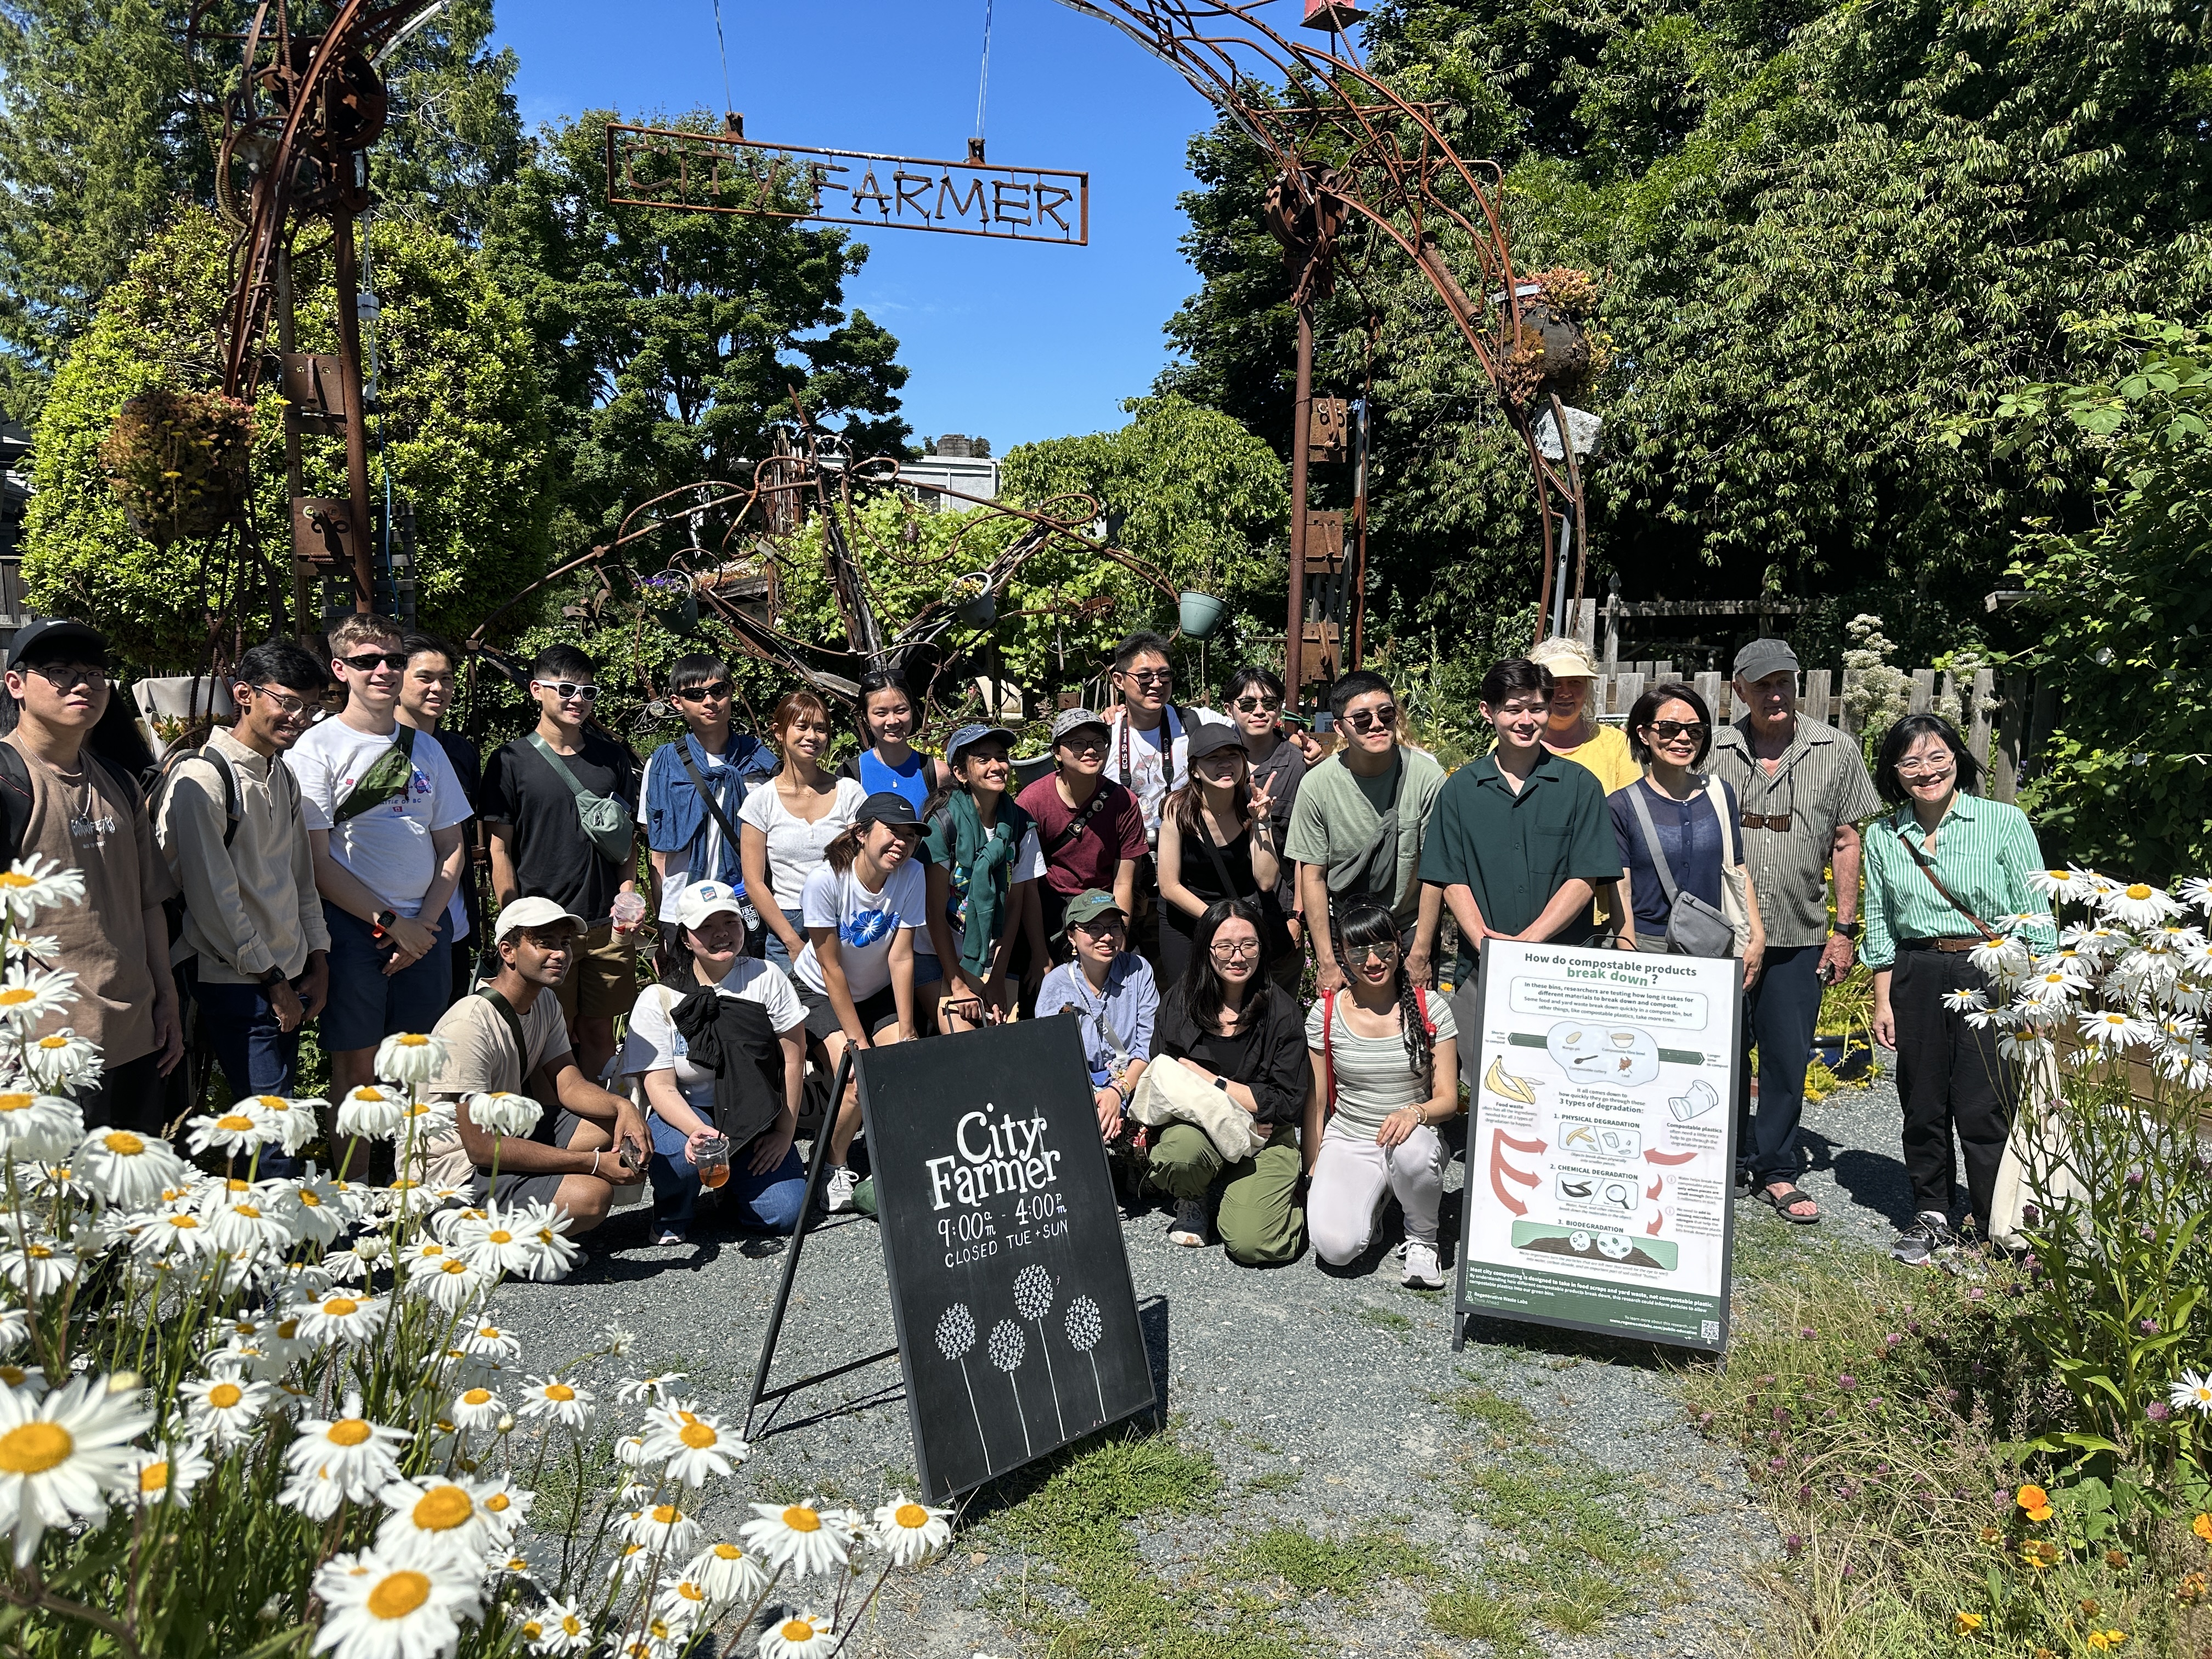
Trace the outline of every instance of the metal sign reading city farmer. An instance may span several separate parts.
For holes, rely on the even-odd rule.
[[[1722,1352],[1728,1336],[1735,1108],[1741,1017],[1739,962],[1490,940],[1485,945],[1479,992],[1460,1028],[1464,1066],[1474,1086],[1458,1288],[1455,1346],[1463,1342],[1468,1316],[1484,1314]]]
[[[1088,178],[1085,173],[848,152],[759,143],[738,137],[609,123],[606,131],[608,193],[611,204],[754,215],[873,228],[900,228],[1079,246],[1088,242]]]
[[[1052,1018],[862,1053],[857,1070],[921,1485],[935,1502],[1040,1457],[1103,1425],[1156,1407],[1155,1389],[1076,1021]]]

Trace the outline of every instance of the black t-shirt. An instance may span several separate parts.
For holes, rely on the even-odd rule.
[[[459,781],[465,795],[473,811],[480,808],[483,786],[483,766],[477,746],[465,732],[441,728],[434,735]],[[470,949],[483,943],[483,927],[477,870],[473,863],[465,867],[459,887],[470,929]],[[468,830],[465,833],[472,847],[475,843],[477,831]]]
[[[581,827],[573,791],[526,737],[509,742],[491,755],[476,803],[486,823],[511,825],[509,842],[522,896],[549,896],[592,923],[606,916],[621,882],[633,878],[634,869],[601,856]],[[638,790],[635,759],[623,746],[596,732],[586,731],[580,753],[562,758],[586,792],[619,799],[635,813]]]

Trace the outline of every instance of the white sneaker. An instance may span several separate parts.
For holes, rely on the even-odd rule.
[[[857,1184],[857,1177],[849,1167],[835,1165],[829,1170],[823,1189],[823,1204],[829,1213],[849,1212],[854,1209],[854,1194]]]
[[[1433,1245],[1420,1241],[1407,1240],[1405,1247],[1405,1262],[1401,1283],[1407,1287],[1423,1289],[1442,1289],[1444,1282],[1437,1252]]]

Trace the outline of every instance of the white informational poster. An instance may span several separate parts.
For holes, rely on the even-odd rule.
[[[1525,1320],[1720,1352],[1727,1342],[1736,1092],[1741,1029],[1741,964],[1735,961],[1491,940],[1486,945],[1479,991],[1460,994],[1462,1069],[1473,1091],[1456,1305],[1461,1340],[1468,1314]]]

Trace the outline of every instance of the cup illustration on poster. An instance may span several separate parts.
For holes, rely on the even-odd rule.
[[[1069,1305],[1065,1320],[1065,1328],[1070,1344],[1086,1357],[1092,1369],[1099,1409],[1099,1421],[1104,1421],[1107,1413],[1096,1358],[1093,1351],[1103,1336],[1103,1323],[1100,1308],[1092,1298],[1085,1295],[1075,1297]]]
[[[1014,1375],[1024,1361],[1026,1347],[1025,1337],[1018,1326],[1010,1320],[1000,1320],[992,1329],[988,1349],[992,1364],[1006,1374],[1013,1395],[1024,1438],[1025,1456],[1035,1456],[1026,1422],[1026,1417]]]
[[[1033,1264],[1024,1268],[1014,1281],[1013,1292],[1016,1307],[1022,1318],[1038,1326],[1040,1351],[1044,1356],[1060,1437],[1064,1441],[1067,1435],[1057,1394],[1056,1374],[1053,1366],[1042,1322],[1051,1310],[1054,1299],[1054,1285],[1049,1273],[1041,1265]]]
[[[935,1334],[937,1344],[946,1358],[956,1361],[959,1364],[975,1421],[979,1441],[988,1462],[989,1451],[965,1363],[965,1356],[974,1346],[977,1334],[974,1318],[965,1304],[956,1304],[946,1310],[938,1322]]]

